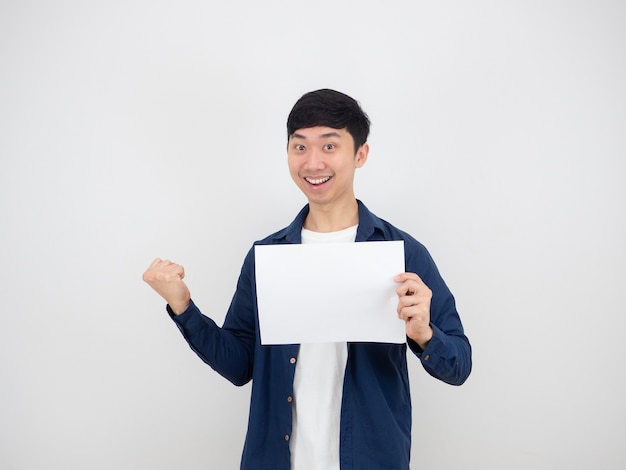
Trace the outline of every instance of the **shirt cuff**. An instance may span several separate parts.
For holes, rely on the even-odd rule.
[[[423,362],[428,363],[432,363],[440,359],[445,351],[448,340],[445,334],[436,326],[431,323],[430,325],[433,331],[433,335],[425,349],[423,349],[412,339],[408,338],[408,344],[413,353]]]
[[[167,312],[172,320],[179,324],[183,324],[190,319],[189,317],[193,316],[194,312],[199,312],[198,308],[195,305],[191,299],[190,300],[189,305],[185,311],[178,315],[174,313],[169,304],[166,307]]]

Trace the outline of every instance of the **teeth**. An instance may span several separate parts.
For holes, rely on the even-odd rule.
[[[317,179],[309,178],[305,178],[307,182],[308,182],[314,185],[318,185],[324,183],[330,179],[330,177],[324,177],[320,178],[315,178]]]

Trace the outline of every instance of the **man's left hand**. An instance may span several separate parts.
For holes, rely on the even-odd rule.
[[[396,290],[399,299],[397,311],[399,318],[405,321],[406,325],[406,335],[413,340],[423,349],[425,349],[433,335],[433,331],[430,325],[430,308],[432,292],[417,274],[408,272],[397,275],[393,280],[401,285]]]

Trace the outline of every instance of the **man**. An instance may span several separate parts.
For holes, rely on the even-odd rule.
[[[241,463],[241,469],[319,469],[408,469],[411,443],[411,406],[406,357],[407,345],[431,376],[454,385],[462,385],[471,371],[471,348],[456,310],[454,299],[425,248],[411,236],[372,214],[355,196],[353,186],[355,171],[366,163],[368,154],[369,119],[354,99],[336,91],[325,89],[304,94],[294,106],[288,118],[288,165],[293,180],[309,201],[290,225],[255,244],[272,244],[404,240],[406,272],[396,275],[399,321],[405,321],[407,340],[405,344],[341,343],[264,346],[260,345],[253,247],[246,257],[233,299],[222,328],[200,313],[183,281],[184,267],[166,260],[156,259],[144,274],[144,278],[168,303],[167,309],[193,350],[215,370],[237,386],[253,380],[248,430]],[[313,291],[309,302],[324,303]]]

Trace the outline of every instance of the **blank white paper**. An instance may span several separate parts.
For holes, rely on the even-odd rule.
[[[404,272],[404,241],[379,241],[372,242],[312,244],[255,245],[256,284],[261,340],[262,345],[279,344],[295,344],[317,342],[377,342],[402,344],[406,341],[405,323],[397,317],[398,298],[395,291],[399,285],[392,280],[396,275]]]

